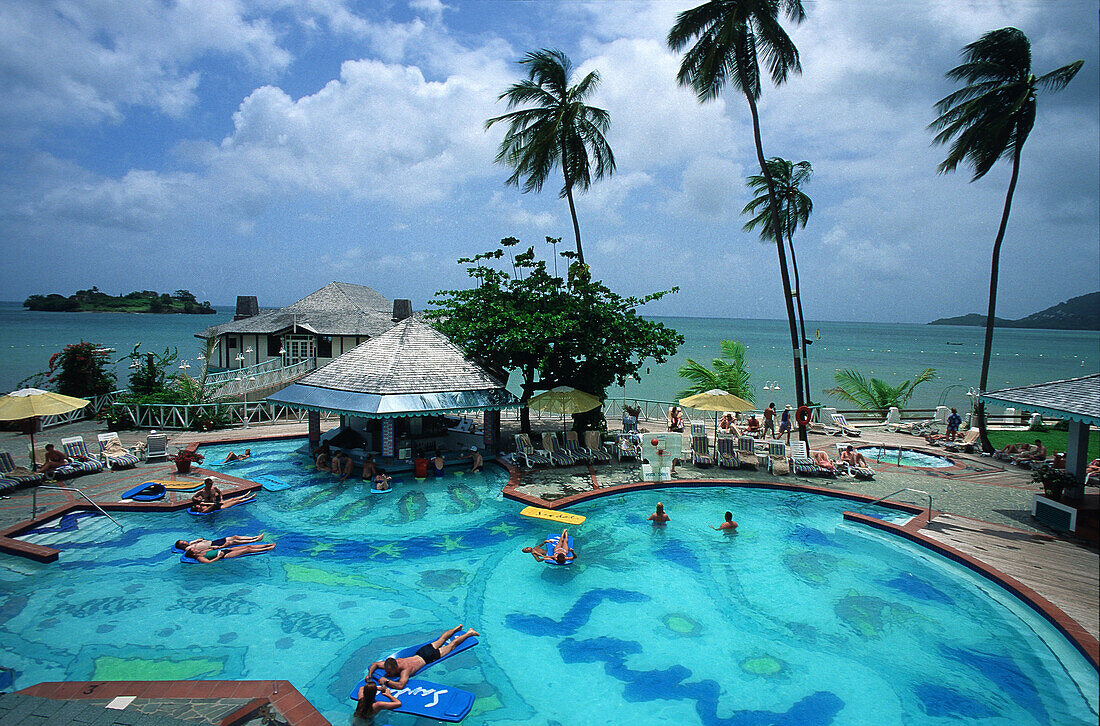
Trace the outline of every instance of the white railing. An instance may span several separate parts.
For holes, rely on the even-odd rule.
[[[124,389],[92,397],[88,406],[62,414],[41,417],[40,422],[43,429],[91,418],[115,402],[119,395],[124,394]]]
[[[271,423],[303,423],[307,421],[308,411],[263,401],[259,402],[225,402],[189,405],[155,404],[115,404],[126,413],[137,428],[162,429],[193,429],[204,420],[214,418],[227,418],[233,426],[247,427],[252,424]],[[321,419],[337,419],[338,414],[321,414]]]
[[[221,372],[207,376],[206,385],[220,397],[231,397],[242,396],[252,391],[275,387],[300,377],[316,369],[316,358],[310,358],[288,366],[281,366],[281,359],[273,359],[257,366]]]

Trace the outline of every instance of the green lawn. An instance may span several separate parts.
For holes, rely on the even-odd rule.
[[[1043,432],[1021,431],[989,431],[988,435],[991,443],[998,449],[1012,443],[1025,442],[1032,443],[1037,439],[1041,439],[1049,452],[1065,452],[1068,435],[1066,431],[1047,431]],[[1086,462],[1100,457],[1100,431],[1092,431],[1090,435]]]

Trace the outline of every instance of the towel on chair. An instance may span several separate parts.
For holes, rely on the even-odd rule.
[[[113,438],[103,443],[103,453],[109,458],[118,458],[129,455],[129,453],[122,445],[119,439]]]

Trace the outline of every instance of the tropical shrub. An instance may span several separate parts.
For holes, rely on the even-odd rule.
[[[745,366],[746,347],[738,341],[724,340],[720,343],[723,356],[712,360],[710,369],[690,358],[678,370],[678,375],[692,383],[677,395],[678,400],[713,389],[723,390],[751,402],[755,401],[755,391],[750,382],[750,375]]]
[[[928,368],[912,380],[906,380],[899,386],[892,386],[880,379],[867,377],[853,369],[837,370],[834,375],[834,379],[838,385],[824,392],[854,404],[862,410],[886,413],[890,407],[904,408],[918,385],[935,378],[936,374],[934,369]]]
[[[114,390],[116,383],[116,375],[109,367],[108,351],[97,344],[83,341],[76,344],[71,344],[52,356],[49,361],[48,381],[58,393],[78,397],[88,397],[105,394]]]

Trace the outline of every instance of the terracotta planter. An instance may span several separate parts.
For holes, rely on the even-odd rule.
[[[175,462],[177,471],[179,473],[189,473],[191,469],[192,460],[186,459],[182,459]]]

